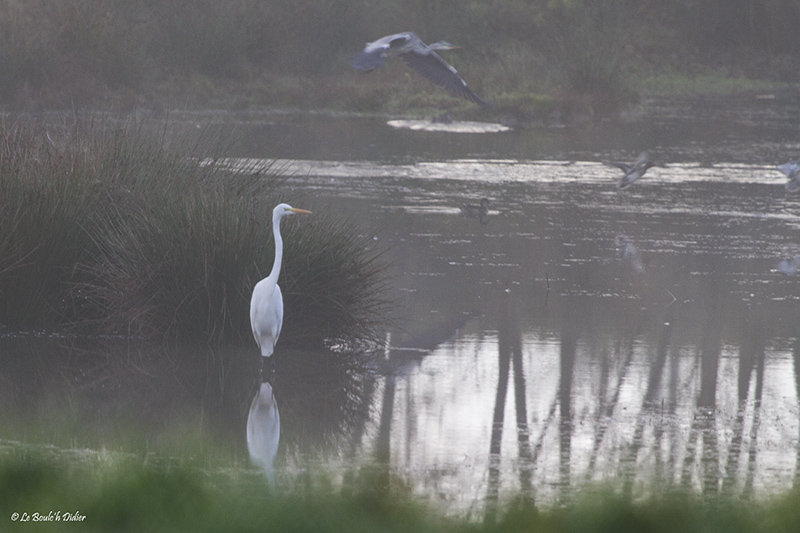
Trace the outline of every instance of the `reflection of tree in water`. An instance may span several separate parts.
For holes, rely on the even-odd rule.
[[[669,347],[671,339],[670,337],[672,329],[671,312],[668,312],[662,330],[658,345],[655,359],[651,365],[646,387],[642,402],[642,412],[656,412],[659,404],[658,398]],[[633,494],[633,484],[636,472],[636,463],[639,452],[644,444],[644,433],[647,420],[646,416],[638,416],[632,438],[627,450],[625,450],[620,464],[623,471],[624,483],[623,492],[630,498]],[[663,432],[657,427],[655,434],[656,446],[660,442]]]
[[[533,506],[535,501],[533,482],[535,459],[530,440],[530,430],[528,422],[527,396],[523,358],[522,334],[520,324],[521,314],[513,294],[509,291],[500,300],[497,320],[498,334],[498,381],[496,391],[490,440],[489,461],[485,514],[484,518],[487,523],[495,523],[498,507],[501,481],[502,441],[505,424],[505,413],[510,371],[513,370],[515,421],[514,430],[517,436],[517,452],[516,456],[520,490],[517,502],[525,506]]]
[[[599,371],[593,380],[598,393],[591,417],[593,438],[582,480],[592,481],[614,473],[609,470],[597,472],[597,464],[612,458],[602,458],[608,452],[609,434],[615,439],[621,435],[620,418],[631,405],[620,405],[620,392],[624,384],[640,378],[642,359],[633,358],[647,322],[657,315],[660,326],[653,354],[645,360],[646,367],[631,434],[610,451],[618,456],[617,473],[624,495],[634,496],[634,483],[644,481],[642,466],[652,460],[654,480],[670,485],[674,480],[687,490],[698,485],[703,495],[739,491],[746,496],[754,494],[765,381],[764,376],[769,320],[761,308],[740,316],[738,371],[738,408],[733,422],[719,415],[726,406],[718,403],[728,389],[720,389],[719,382],[727,375],[721,366],[725,310],[722,289],[717,283],[704,283],[702,300],[689,288],[689,293],[702,302],[701,314],[706,320],[697,325],[685,321],[681,313],[689,299],[663,298],[664,303],[646,311],[637,306],[639,316],[621,324],[612,336],[616,339],[629,339],[619,358],[611,359],[604,343],[595,344],[589,325],[598,323],[597,309],[578,295],[554,301],[563,306],[560,333],[560,375],[556,384],[560,419],[558,430],[558,458],[559,500],[566,503],[575,488],[573,475],[579,467],[575,460],[576,414],[573,405],[582,393],[573,383],[579,351],[588,349],[590,358],[598,361]],[[499,334],[499,375],[488,469],[487,517],[493,517],[498,507],[502,427],[510,367],[507,342],[502,338],[505,330],[501,326]],[[680,365],[682,345],[674,345],[676,327],[684,339],[687,334],[686,326],[699,334],[696,346],[696,365],[688,367]],[[686,414],[686,400],[695,401],[688,427],[680,417]],[[540,443],[549,427],[549,417],[539,425]],[[538,447],[534,445],[531,468],[533,472],[539,458]],[[686,383],[698,385],[690,397],[686,398]],[[527,435],[529,431],[518,419],[518,431]],[[610,372],[610,365],[618,365],[618,373]],[[588,343],[578,344],[585,332]],[[716,265],[705,265],[706,270],[714,270]],[[518,457],[524,465],[522,447]],[[532,487],[539,486],[534,474]],[[502,322],[514,324],[504,317]],[[651,300],[658,301],[656,293]]]

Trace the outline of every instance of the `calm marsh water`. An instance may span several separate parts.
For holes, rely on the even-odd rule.
[[[765,496],[790,489],[798,480],[800,427],[800,275],[793,274],[793,258],[800,257],[800,195],[788,196],[775,165],[800,157],[800,104],[789,98],[750,98],[685,105],[645,103],[626,121],[571,128],[550,128],[482,134],[429,132],[394,128],[379,120],[305,116],[249,117],[197,115],[186,122],[235,129],[242,141],[226,163],[276,156],[291,161],[287,197],[295,206],[327,205],[376,232],[376,244],[387,247],[396,323],[385,332],[385,346],[361,369],[326,363],[326,355],[281,351],[274,393],[280,411],[281,443],[275,460],[277,487],[315,465],[339,476],[370,460],[389,465],[421,493],[455,514],[478,515],[522,492],[543,504],[562,502],[586,482],[603,482],[636,495],[674,485],[706,494],[724,493]],[[0,338],[0,402],[5,406],[0,439],[139,451],[192,449],[243,466],[248,462],[243,427],[255,391],[256,347],[181,352],[162,347],[134,347],[22,336]],[[632,161],[645,149],[660,164],[627,190],[616,190],[619,172],[602,161]],[[492,200],[486,220],[462,217],[459,206]]]

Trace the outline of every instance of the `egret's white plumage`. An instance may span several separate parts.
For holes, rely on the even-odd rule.
[[[273,266],[269,275],[255,285],[251,299],[250,312],[251,327],[254,337],[263,357],[270,357],[273,352],[281,331],[283,319],[283,301],[280,288],[277,283],[281,268],[283,251],[283,242],[280,232],[280,220],[285,215],[297,213],[310,213],[310,211],[294,208],[287,204],[283,203],[274,208],[272,220],[275,245],[275,254]]]

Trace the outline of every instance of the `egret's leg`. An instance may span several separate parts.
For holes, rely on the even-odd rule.
[[[272,384],[274,384],[275,376],[275,360],[274,356],[266,357],[261,356],[261,365],[259,371],[260,378],[262,383],[265,382]]]

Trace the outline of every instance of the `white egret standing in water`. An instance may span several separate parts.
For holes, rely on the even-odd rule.
[[[308,210],[294,208],[287,204],[283,203],[274,208],[272,220],[275,245],[275,256],[271,272],[267,277],[258,282],[254,288],[251,300],[250,311],[251,328],[255,339],[260,349],[263,358],[269,358],[272,354],[281,330],[283,318],[283,303],[282,294],[278,282],[281,267],[283,251],[283,242],[280,232],[280,220],[285,215],[297,213],[311,214]]]
[[[363,72],[369,72],[383,65],[387,57],[401,56],[408,65],[430,81],[443,87],[453,95],[464,98],[472,102],[483,105],[492,105],[476,95],[468,86],[455,69],[434,51],[439,50],[450,50],[459,48],[445,41],[440,41],[427,46],[416,34],[410,32],[404,32],[386,36],[366,44],[365,48],[351,60],[351,66]]]

